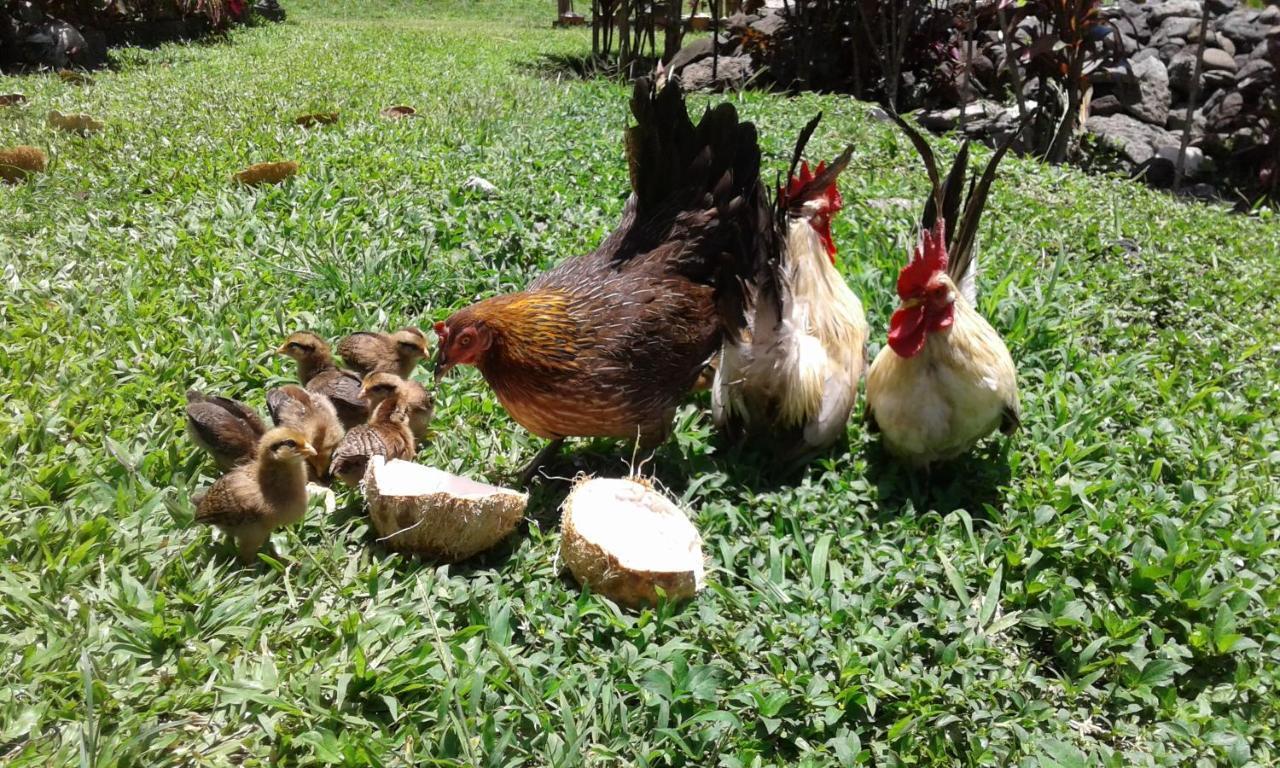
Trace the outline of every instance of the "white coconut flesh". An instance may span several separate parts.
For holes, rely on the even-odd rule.
[[[561,554],[576,578],[598,592],[626,605],[653,604],[657,599],[655,587],[660,587],[671,598],[688,598],[704,587],[705,571],[701,537],[684,512],[659,492],[641,483],[630,480],[600,478],[579,483],[566,501]]]
[[[512,532],[521,522],[527,503],[527,494],[483,483],[411,462],[373,457],[366,472],[364,488],[374,526],[384,542],[393,549],[414,552],[452,561],[465,559],[492,547]]]

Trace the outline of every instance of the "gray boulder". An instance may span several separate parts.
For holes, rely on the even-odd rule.
[[[1163,2],[1152,4],[1149,17],[1152,24],[1162,24],[1166,19],[1179,17],[1192,18],[1199,18],[1202,13],[1202,6],[1199,0],[1167,0]]]
[[[1086,131],[1097,137],[1101,143],[1116,150],[1133,166],[1140,166],[1150,161],[1158,146],[1179,145],[1179,137],[1163,128],[1148,124],[1127,115],[1120,114],[1111,116],[1092,116],[1086,122]]]
[[[719,57],[718,64],[713,64],[713,58],[709,57],[703,58],[685,67],[680,74],[681,83],[688,90],[717,90],[742,88],[755,73],[754,63],[750,55]]]
[[[1221,70],[1233,73],[1238,69],[1234,57],[1223,50],[1218,48],[1206,48],[1203,53],[1203,69],[1207,71],[1210,70]]]
[[[1132,65],[1132,72],[1136,82],[1119,87],[1117,94],[1127,113],[1154,125],[1163,126],[1167,121],[1171,96],[1169,78],[1166,66],[1159,58],[1149,58]]]
[[[1216,22],[1218,32],[1232,40],[1239,52],[1248,51],[1263,41],[1267,34],[1267,28],[1259,22],[1259,12],[1249,9],[1238,9],[1218,18]]]

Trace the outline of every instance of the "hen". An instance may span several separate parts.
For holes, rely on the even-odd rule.
[[[821,116],[808,124],[797,141],[787,185],[779,189],[774,213],[775,226],[768,255],[757,281],[757,293],[749,319],[750,331],[739,340],[725,342],[712,390],[713,415],[718,426],[732,435],[749,434],[766,438],[780,455],[798,460],[830,446],[844,434],[865,366],[865,347],[868,329],[862,305],[835,266],[836,249],[831,233],[831,221],[844,205],[835,181],[848,164],[852,149],[847,150],[834,162],[811,171],[807,162],[800,163],[804,149]]]
[[[592,253],[567,260],[535,280],[526,290],[481,301],[457,312],[434,327],[440,339],[436,365],[437,378],[461,363],[476,366],[514,419],[531,432],[552,441],[524,472],[524,482],[570,435],[637,439],[644,450],[655,447],[669,435],[673,414],[725,337],[736,338],[744,324],[749,300],[743,285],[756,271],[759,242],[769,224],[769,212],[759,180],[760,152],[754,125],[740,121],[732,104],[721,104],[706,112],[696,127],[690,120],[681,90],[675,80],[658,93],[649,79],[637,80],[631,107],[637,123],[625,133],[632,191],[618,228]]]
[[[979,178],[967,179],[968,144],[961,149],[944,184],[940,179],[931,147],[912,127],[897,119],[925,161],[934,193],[925,208],[921,238],[908,265],[898,275],[897,290],[902,302],[891,318],[888,345],[879,352],[867,375],[868,426],[880,432],[887,451],[910,464],[924,467],[959,456],[996,428],[1009,435],[1020,425],[1016,366],[1002,338],[975,308],[977,264],[973,249],[977,229],[998,164],[1010,146],[1011,139],[998,148]]]

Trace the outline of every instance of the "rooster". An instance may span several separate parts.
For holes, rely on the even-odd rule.
[[[836,249],[831,233],[831,221],[844,205],[835,180],[850,162],[851,147],[829,166],[822,162],[815,171],[799,160],[820,119],[820,115],[805,128],[797,142],[786,186],[779,188],[774,214],[775,227],[767,259],[758,278],[749,335],[725,343],[712,391],[713,416],[718,426],[730,434],[752,433],[766,435],[780,451],[798,459],[831,446],[844,434],[865,366],[865,345],[868,329],[862,305],[835,266]]]
[[[895,119],[924,160],[934,190],[923,215],[921,236],[908,265],[900,271],[896,288],[902,302],[891,318],[887,346],[880,351],[867,374],[867,421],[872,430],[880,432],[887,451],[910,464],[924,467],[959,456],[996,428],[1009,435],[1019,426],[1019,404],[1015,364],[1002,338],[975,308],[977,265],[973,250],[976,231],[999,163],[1012,141],[1000,145],[979,178],[967,179],[968,143],[962,147],[945,182],[941,184],[933,152],[921,135],[899,118]]]
[[[696,127],[690,119],[679,84],[674,80],[658,92],[649,79],[637,80],[631,107],[637,123],[625,133],[632,191],[618,228],[592,253],[567,260],[538,278],[524,291],[490,298],[462,309],[434,326],[440,341],[435,365],[437,379],[460,363],[477,367],[513,418],[532,433],[552,441],[522,473],[525,484],[569,436],[636,439],[644,451],[665,441],[675,412],[725,338],[736,338],[744,324],[749,299],[744,285],[755,272],[760,239],[769,221],[759,176],[760,154],[754,125],[740,121],[733,105],[725,103],[707,111]]]

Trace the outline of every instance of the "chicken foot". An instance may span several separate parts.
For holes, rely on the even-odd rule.
[[[518,487],[528,488],[533,479],[543,467],[553,459],[565,442],[565,438],[556,438],[549,442],[522,471],[518,479]]]

